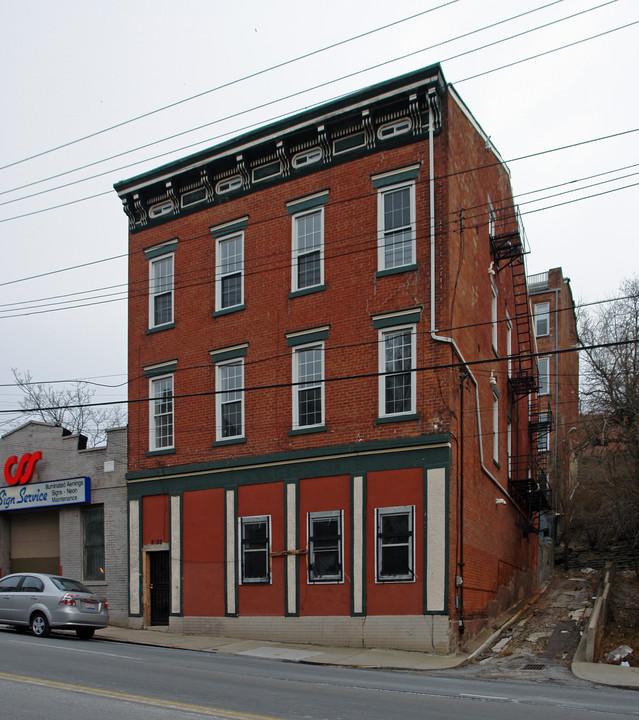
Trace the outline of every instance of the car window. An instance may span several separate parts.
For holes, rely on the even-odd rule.
[[[44,584],[41,579],[31,576],[26,576],[20,590],[23,592],[42,592],[44,589]]]
[[[0,580],[0,592],[12,592],[17,591],[19,583],[23,576],[11,576]]]
[[[61,590],[73,592],[73,591],[78,592],[92,593],[93,591],[83,584],[81,582],[67,578],[61,577],[50,577],[51,580],[57,588]]]

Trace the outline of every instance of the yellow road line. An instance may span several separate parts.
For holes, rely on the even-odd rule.
[[[148,705],[187,712],[195,712],[215,718],[221,718],[225,720],[282,720],[269,716],[244,713],[198,705],[164,700],[157,698],[118,692],[104,689],[85,686],[8,673],[0,672],[0,679],[4,679],[25,684],[75,692],[88,695]]]

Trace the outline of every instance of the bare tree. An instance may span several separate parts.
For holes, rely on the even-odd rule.
[[[92,402],[96,391],[85,382],[77,381],[58,389],[47,383],[34,382],[29,371],[22,373],[12,367],[13,374],[17,385],[24,395],[20,403],[24,418],[36,419],[65,428],[73,433],[85,435],[89,447],[103,443],[106,439],[106,429],[120,427],[126,424],[126,413],[120,405],[98,406]]]
[[[613,541],[621,541],[632,553],[635,570],[639,578],[639,346],[639,280],[635,278],[623,282],[620,288],[619,298],[603,304],[580,316],[580,338],[584,348],[585,371],[582,380],[582,402],[586,420],[583,424],[582,460],[589,473],[582,478],[597,489],[597,508],[590,518],[592,522],[597,518],[608,526],[603,528],[590,528],[591,535],[598,532]]]

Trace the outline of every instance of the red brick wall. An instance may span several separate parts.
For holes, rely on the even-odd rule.
[[[455,614],[456,575],[463,576],[463,613],[465,623],[472,625],[472,618],[485,616],[497,606],[509,604],[512,597],[533,582],[536,559],[536,536],[525,537],[517,524],[524,519],[511,503],[497,505],[495,501],[506,497],[502,489],[508,489],[507,434],[508,413],[512,419],[513,455],[526,455],[530,450],[527,423],[528,398],[512,397],[507,381],[506,312],[512,320],[512,349],[517,353],[517,342],[512,271],[504,262],[501,268],[492,265],[488,226],[488,200],[497,212],[510,203],[511,193],[508,174],[497,157],[456,103],[449,99],[446,107],[449,132],[446,137],[447,163],[440,171],[448,177],[447,203],[439,228],[447,241],[439,247],[446,272],[441,276],[442,293],[449,301],[443,302],[437,319],[442,334],[453,338],[463,357],[474,364],[470,368],[474,378],[464,385],[463,415],[458,369],[440,371],[439,376],[447,380],[449,406],[452,415],[453,465],[451,469],[449,587],[451,613]],[[499,463],[493,461],[493,390],[491,372],[499,394]],[[491,277],[498,289],[498,328],[497,353],[493,350],[491,316]],[[458,361],[459,357],[451,352],[450,361]],[[462,451],[464,458],[463,470],[459,464]],[[463,518],[460,512],[463,494]]]
[[[350,162],[201,212],[131,236],[131,286],[141,288],[130,300],[130,398],[134,401],[148,396],[148,381],[143,375],[142,366],[176,358],[175,395],[214,391],[214,373],[208,350],[249,341],[245,370],[246,387],[281,385],[291,381],[291,354],[284,333],[330,324],[330,335],[326,342],[325,371],[327,378],[378,373],[377,339],[370,314],[424,305],[419,334],[428,331],[429,248],[426,230],[428,222],[427,144],[421,143]],[[385,439],[399,434],[396,426],[377,426],[377,377],[326,383],[326,433],[291,438],[291,390],[288,386],[246,392],[246,444],[214,449],[214,395],[175,401],[176,456],[148,458],[148,403],[131,403],[130,470],[303,448],[352,442],[355,428],[358,440]],[[376,228],[377,194],[372,188],[370,174],[416,163],[423,163],[417,186],[418,271],[375,279],[377,260]],[[325,291],[290,299],[291,218],[286,213],[285,202],[329,187],[329,201],[325,208]],[[209,227],[249,214],[249,223],[245,233],[245,310],[214,318],[214,246]],[[175,328],[148,335],[148,265],[142,249],[175,237],[179,239],[175,260],[176,281]],[[418,394],[425,409],[420,422],[402,423],[400,434],[416,435],[433,432],[433,417],[439,417],[437,431],[446,430],[445,405],[427,373],[418,375]],[[447,354],[420,334],[419,366],[438,362]]]
[[[506,456],[506,423],[509,406],[512,414],[515,453],[527,452],[527,400],[511,403],[506,376],[506,310],[515,317],[510,269],[493,275],[499,291],[499,355],[494,354],[491,341],[490,256],[487,207],[489,197],[497,210],[510,198],[509,176],[456,103],[444,98],[444,130],[434,139],[436,235],[435,286],[437,331],[453,339],[468,362],[482,361],[471,368],[478,387],[478,406],[473,382],[465,392],[463,423],[458,368],[440,367],[460,361],[449,345],[430,339],[429,161],[427,140],[380,152],[230,201],[131,236],[129,339],[130,404],[129,471],[355,442],[451,432],[453,451],[450,485],[449,600],[455,614],[455,574],[465,574],[464,609],[477,616],[487,612],[500,584],[508,582],[517,568],[524,573],[534,570],[536,541],[523,538],[514,507],[494,505],[508,484]],[[175,395],[213,392],[215,377],[208,350],[249,342],[245,366],[246,444],[212,447],[215,438],[214,395],[175,399],[176,454],[148,458],[148,402],[148,381],[141,370],[145,365],[178,358]],[[378,403],[378,339],[371,314],[423,306],[418,332],[417,389],[419,420],[377,425]],[[377,278],[377,192],[372,189],[370,175],[418,163],[422,163],[416,187],[418,270]],[[330,379],[362,374],[370,377],[326,383],[326,432],[291,437],[291,387],[291,352],[284,333],[330,324],[325,356],[325,376]],[[290,299],[291,220],[284,203],[327,188],[330,194],[325,210],[325,291]],[[245,234],[245,310],[214,318],[214,243],[208,228],[246,215],[250,216]],[[175,328],[148,335],[148,266],[143,249],[177,237]],[[240,487],[238,494],[240,515],[273,513],[274,549],[283,548],[282,485]],[[273,586],[261,588],[240,588],[240,614],[281,614],[283,610],[283,563],[273,559]],[[369,613],[422,612],[422,596],[417,584],[409,591],[402,585],[367,588]],[[500,464],[492,462],[492,370],[500,393]],[[462,480],[464,489],[464,568],[457,568],[461,560],[459,503]],[[369,504],[392,477],[369,475]],[[415,504],[421,496],[420,478],[409,481],[405,504]],[[304,612],[319,612],[310,594],[303,599]],[[462,440],[465,458],[462,474],[457,462]],[[369,538],[369,564],[375,543]],[[404,504],[393,495],[392,505]]]

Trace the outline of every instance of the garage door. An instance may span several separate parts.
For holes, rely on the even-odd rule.
[[[59,516],[57,509],[21,514],[11,514],[11,572],[38,572],[59,573],[60,560],[59,537]]]

